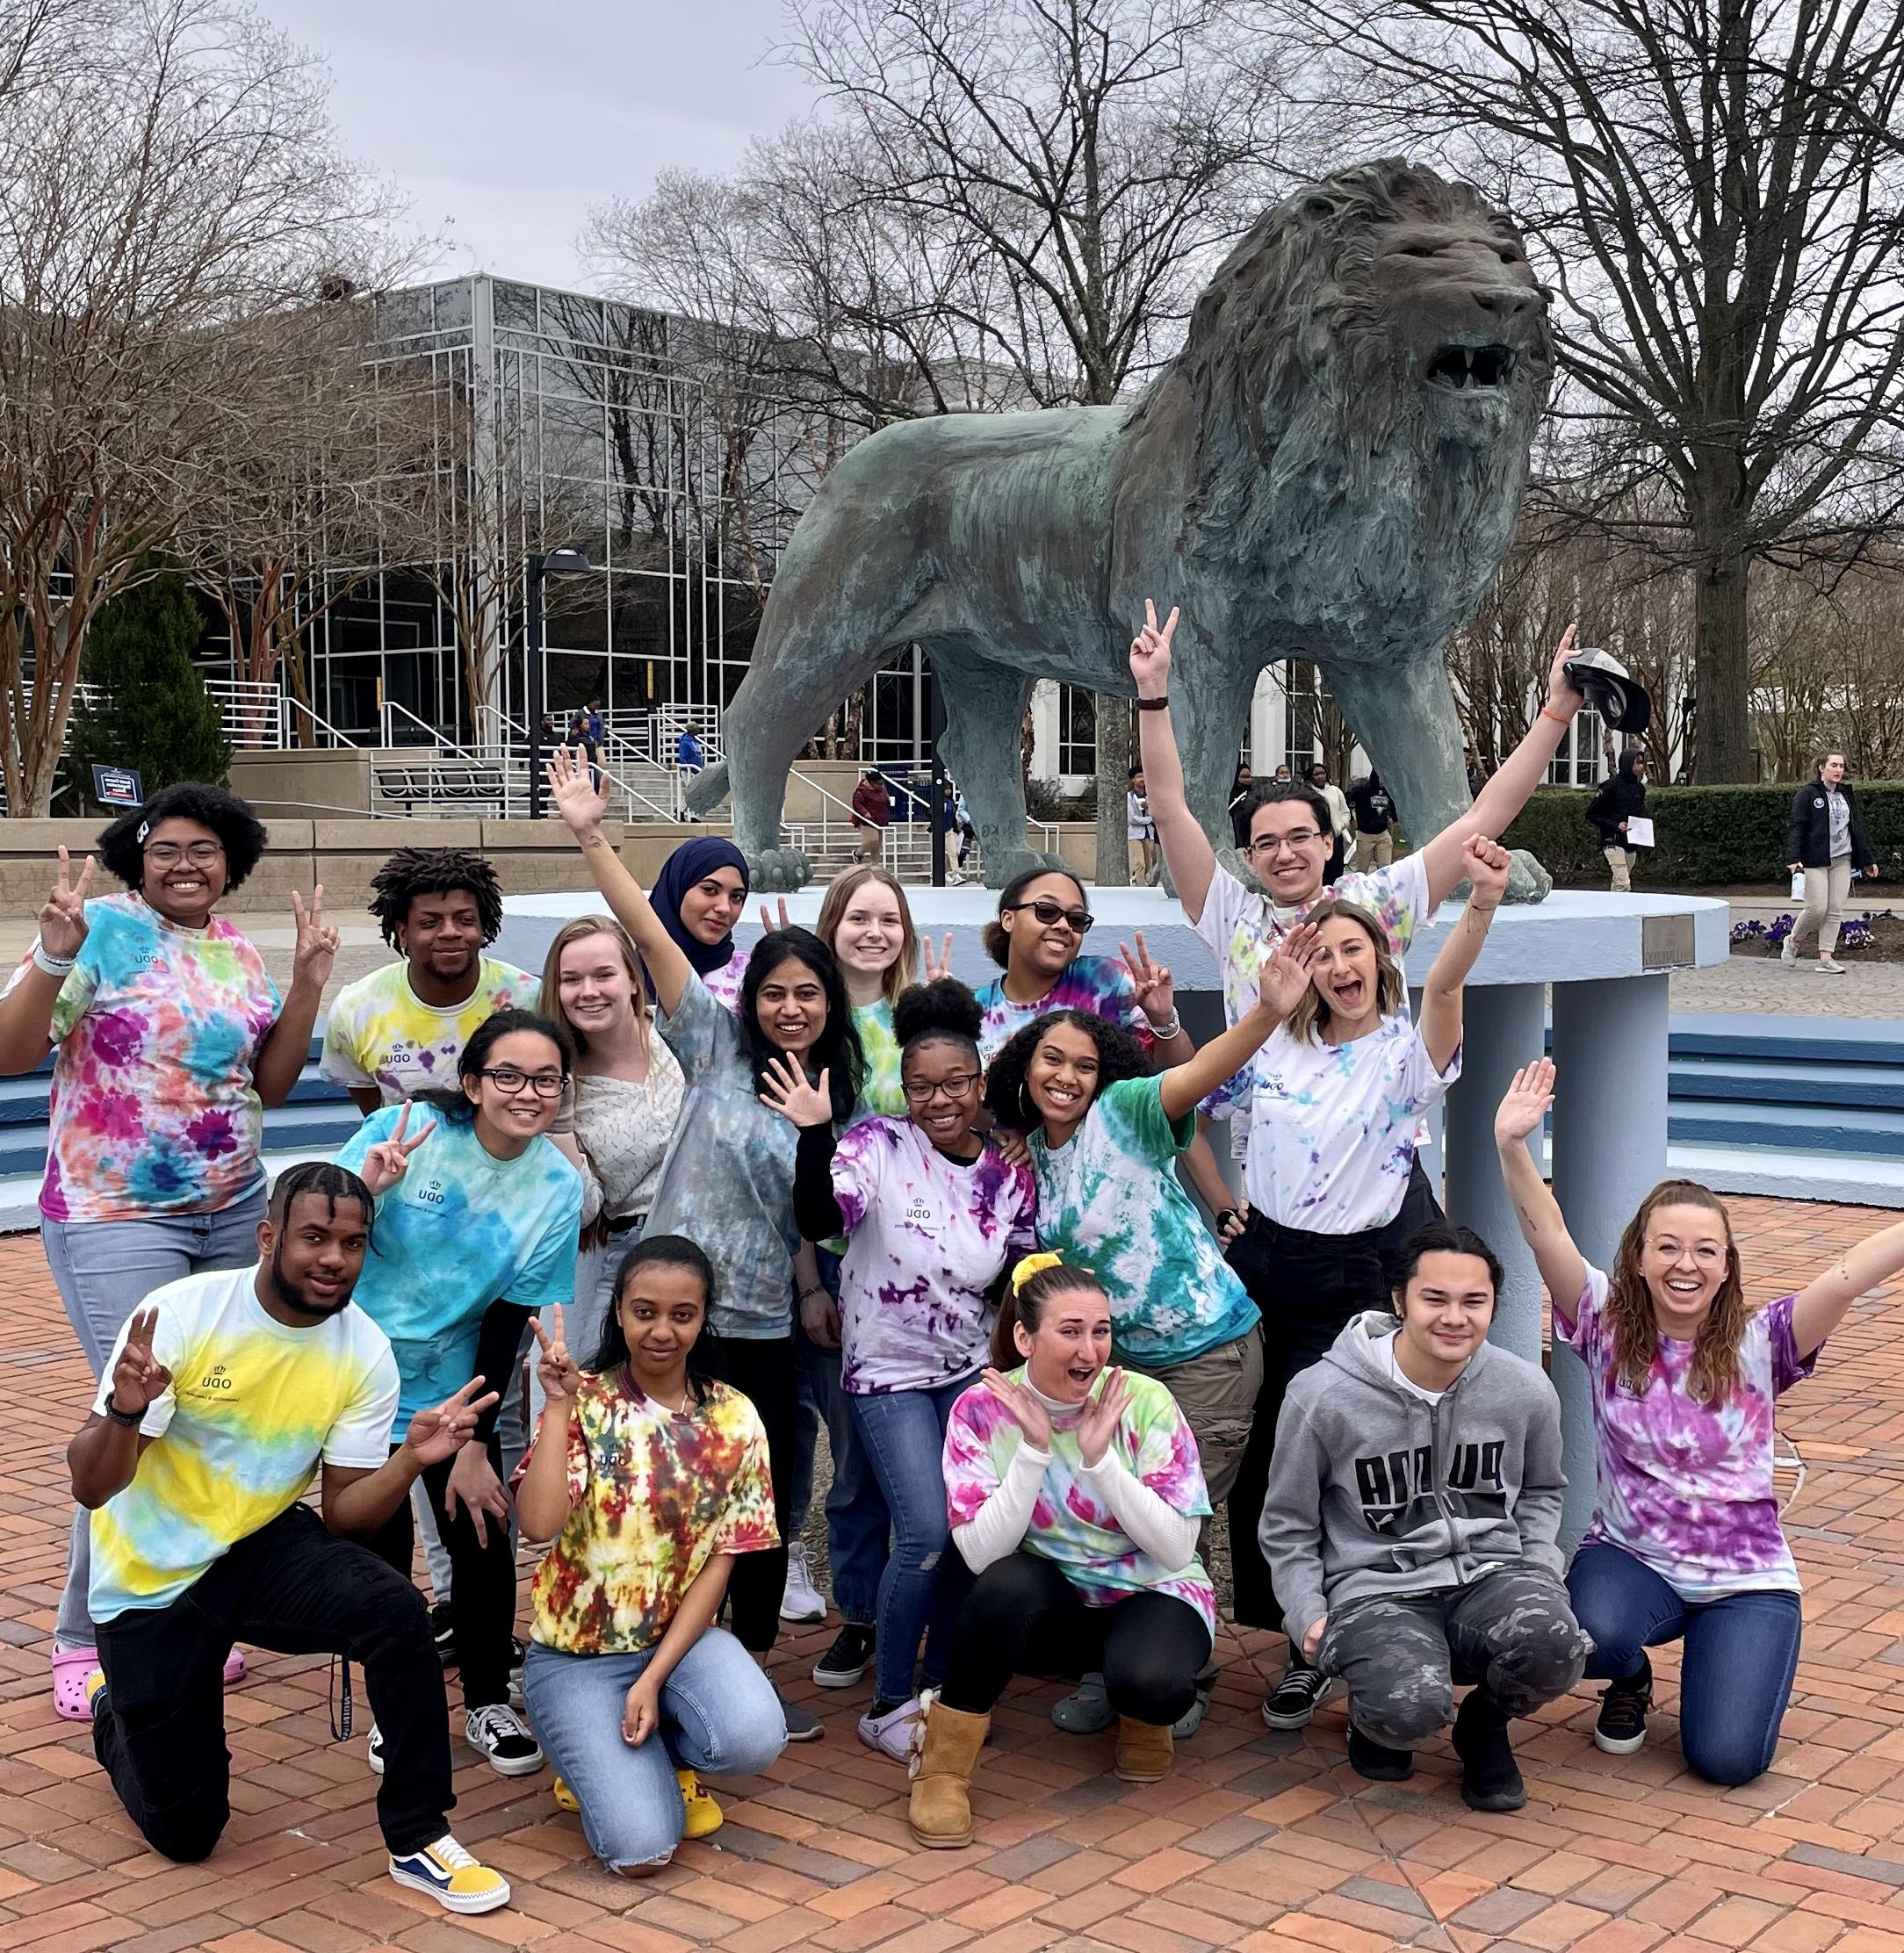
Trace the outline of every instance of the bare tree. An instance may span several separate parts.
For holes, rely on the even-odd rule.
[[[251,396],[263,354],[242,321],[317,293],[326,275],[363,276],[374,265],[387,207],[381,193],[339,156],[328,130],[316,70],[242,6],[220,0],[127,0],[94,13],[53,18],[35,52],[50,70],[46,83],[0,97],[0,760],[10,811],[42,813],[48,805],[89,618],[171,538],[181,513],[206,487],[206,459],[224,402]]]
[[[1558,348],[1571,386],[1561,409],[1593,431],[1590,464],[1572,485],[1550,482],[1571,509],[1692,573],[1698,779],[1749,777],[1749,579],[1754,562],[1849,561],[1895,529],[1904,501],[1897,423],[1904,403],[1904,10],[1860,0],[1713,0],[1713,5],[1659,5],[1656,0],[1263,0],[1288,31],[1332,40],[1338,54],[1331,96],[1388,140],[1432,144],[1507,201],[1538,239],[1559,298]]]

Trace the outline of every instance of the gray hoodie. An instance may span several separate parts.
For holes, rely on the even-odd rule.
[[[1291,1381],[1281,1409],[1259,1537],[1291,1643],[1299,1649],[1317,1619],[1356,1599],[1425,1593],[1467,1583],[1503,1563],[1527,1562],[1561,1575],[1564,1567],[1557,1544],[1563,1486],[1559,1400],[1540,1366],[1484,1342],[1455,1382],[1432,1404],[1403,1387],[1391,1373],[1383,1344],[1398,1327],[1392,1315],[1370,1311],[1348,1322],[1326,1356]]]

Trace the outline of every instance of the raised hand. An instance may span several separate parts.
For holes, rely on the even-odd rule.
[[[760,915],[761,926],[764,933],[771,933],[776,929],[785,929],[791,926],[784,897],[778,898],[778,918],[777,922],[771,918],[767,902],[762,901],[760,906]]]
[[[296,929],[292,982],[311,984],[321,991],[328,979],[341,940],[337,928],[325,925],[321,916],[322,884],[316,884],[314,888],[308,913],[298,891],[291,893]]]
[[[1493,1128],[1497,1145],[1504,1147],[1524,1142],[1538,1129],[1554,1099],[1555,1066],[1544,1057],[1516,1072],[1497,1110]]]
[[[1051,1428],[1048,1410],[1025,1386],[989,1367],[982,1373],[982,1386],[1001,1402],[1018,1424],[1026,1442],[1040,1452],[1049,1452],[1051,1440]]]
[[[140,1416],[172,1386],[171,1372],[154,1358],[152,1346],[158,1310],[152,1308],[135,1312],[114,1366],[109,1398],[113,1409],[127,1416]]]
[[[1158,625],[1154,601],[1145,600],[1145,623],[1133,640],[1129,655],[1129,664],[1140,699],[1160,697],[1167,693],[1172,661],[1171,644],[1180,612],[1175,606],[1162,626]]]
[[[1136,988],[1137,1000],[1154,1027],[1170,1022],[1175,1014],[1173,978],[1170,968],[1152,962],[1141,932],[1135,933],[1136,953],[1120,941],[1121,955]]]
[[[783,1052],[768,1062],[759,1099],[762,1104],[802,1128],[830,1123],[833,1115],[827,1069],[822,1069],[816,1082],[809,1083],[803,1070]]]
[[[1549,675],[1547,704],[1555,714],[1570,717],[1583,709],[1586,703],[1585,696],[1565,674],[1564,666],[1573,653],[1578,625],[1570,623],[1563,633],[1553,658]]]
[[[493,1517],[506,1529],[509,1515],[509,1499],[483,1445],[466,1444],[456,1453],[444,1496],[445,1516],[454,1517],[459,1507],[465,1512],[482,1546],[488,1544],[488,1518]]]
[[[405,1139],[411,1107],[406,1101],[389,1138],[369,1147],[358,1172],[374,1197],[379,1197],[399,1183],[407,1171],[410,1156],[435,1131],[434,1118],[413,1137]]]
[[[1122,1370],[1113,1366],[1107,1371],[1097,1396],[1087,1401],[1078,1431],[1080,1456],[1085,1467],[1095,1467],[1105,1457],[1129,1399],[1129,1378]]]
[[[419,1410],[412,1417],[402,1444],[420,1466],[428,1467],[454,1457],[474,1434],[479,1416],[499,1401],[495,1391],[476,1397],[485,1380],[478,1376],[436,1407]]]
[[[1259,966],[1259,1003],[1280,1019],[1286,1017],[1300,1000],[1309,985],[1318,944],[1317,932],[1305,922],[1281,937],[1270,958]]]
[[[924,983],[930,983],[952,975],[952,933],[947,932],[943,938],[942,948],[936,957],[929,936],[920,938]]]
[[[571,754],[569,748],[558,746],[546,764],[545,776],[552,798],[561,818],[578,840],[585,840],[598,829],[607,811],[610,789],[607,774],[602,774],[599,786],[591,779],[589,768]]]
[[[564,1415],[578,1396],[582,1374],[570,1354],[565,1338],[562,1305],[555,1304],[552,1312],[552,1330],[545,1330],[538,1316],[530,1316],[529,1324],[541,1351],[537,1371],[548,1406]]]
[[[54,885],[40,915],[39,939],[47,956],[58,962],[76,958],[89,933],[84,906],[95,871],[94,857],[87,855],[76,885],[71,879],[69,851],[63,845],[58,848],[58,871]]]
[[[1482,835],[1470,836],[1463,847],[1463,864],[1472,885],[1469,907],[1486,912],[1498,906],[1504,897],[1512,861],[1508,850]]]

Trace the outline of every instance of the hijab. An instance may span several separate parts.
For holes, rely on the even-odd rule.
[[[710,946],[695,936],[682,921],[680,911],[685,894],[695,885],[722,868],[732,868],[739,872],[743,897],[750,891],[751,879],[745,856],[731,840],[716,837],[701,837],[682,844],[666,860],[650,893],[650,901],[665,931],[681,948],[696,972],[703,976],[725,967],[736,953],[732,932]]]

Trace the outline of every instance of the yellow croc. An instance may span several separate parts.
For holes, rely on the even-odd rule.
[[[390,1856],[388,1862],[390,1876],[400,1885],[432,1895],[448,1911],[465,1914],[487,1913],[510,1902],[511,1888],[501,1874],[481,1864],[448,1833],[433,1843],[405,1856]]]
[[[572,1813],[579,1813],[580,1806],[578,1799],[563,1777],[558,1776],[554,1778],[552,1787],[554,1802],[560,1810]]]
[[[720,1828],[724,1821],[723,1811],[713,1795],[699,1784],[696,1773],[689,1769],[678,1769],[676,1773],[684,1804],[684,1840],[694,1841],[706,1837]]]

